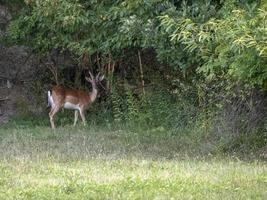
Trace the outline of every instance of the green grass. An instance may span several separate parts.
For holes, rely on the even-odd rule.
[[[55,131],[51,131],[48,127],[42,126],[32,127],[15,123],[0,128],[0,199],[78,199],[184,199],[267,199],[267,166],[265,161],[256,159],[248,161],[241,160],[235,157],[214,155],[204,155],[205,151],[198,153],[188,140],[177,136],[172,136],[159,129],[141,132],[137,132],[114,129],[101,129],[94,127],[75,127],[68,126],[60,127]]]

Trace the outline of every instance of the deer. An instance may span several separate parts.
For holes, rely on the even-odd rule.
[[[99,72],[95,78],[89,70],[89,73],[90,77],[85,77],[86,81],[88,81],[92,86],[92,92],[75,89],[73,89],[67,88],[61,85],[59,85],[53,86],[51,90],[47,92],[48,96],[48,104],[51,108],[50,112],[49,113],[49,117],[52,130],[53,129],[55,129],[54,118],[56,114],[59,110],[63,108],[67,109],[74,110],[74,122],[73,126],[75,126],[77,122],[78,118],[78,114],[80,114],[80,116],[84,125],[86,125],[85,114],[85,112],[91,105],[96,99],[98,95],[98,86],[104,78],[104,75],[100,75],[100,73]]]

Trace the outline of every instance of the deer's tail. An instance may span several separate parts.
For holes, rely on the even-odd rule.
[[[52,107],[53,107],[54,102],[52,96],[52,91],[49,90],[47,94],[48,96],[48,101],[47,108]]]

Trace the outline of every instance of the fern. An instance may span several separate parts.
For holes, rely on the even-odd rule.
[[[118,93],[116,88],[114,87],[110,96],[111,97],[112,107],[113,118],[115,122],[121,122],[123,119],[123,112],[121,107],[122,103],[120,102],[122,102],[121,98]]]

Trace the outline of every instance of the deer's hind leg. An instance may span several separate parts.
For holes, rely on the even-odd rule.
[[[55,114],[60,110],[60,107],[56,107],[58,106],[54,107],[53,107],[49,113],[50,122],[52,130],[53,129],[55,129],[54,118]]]

